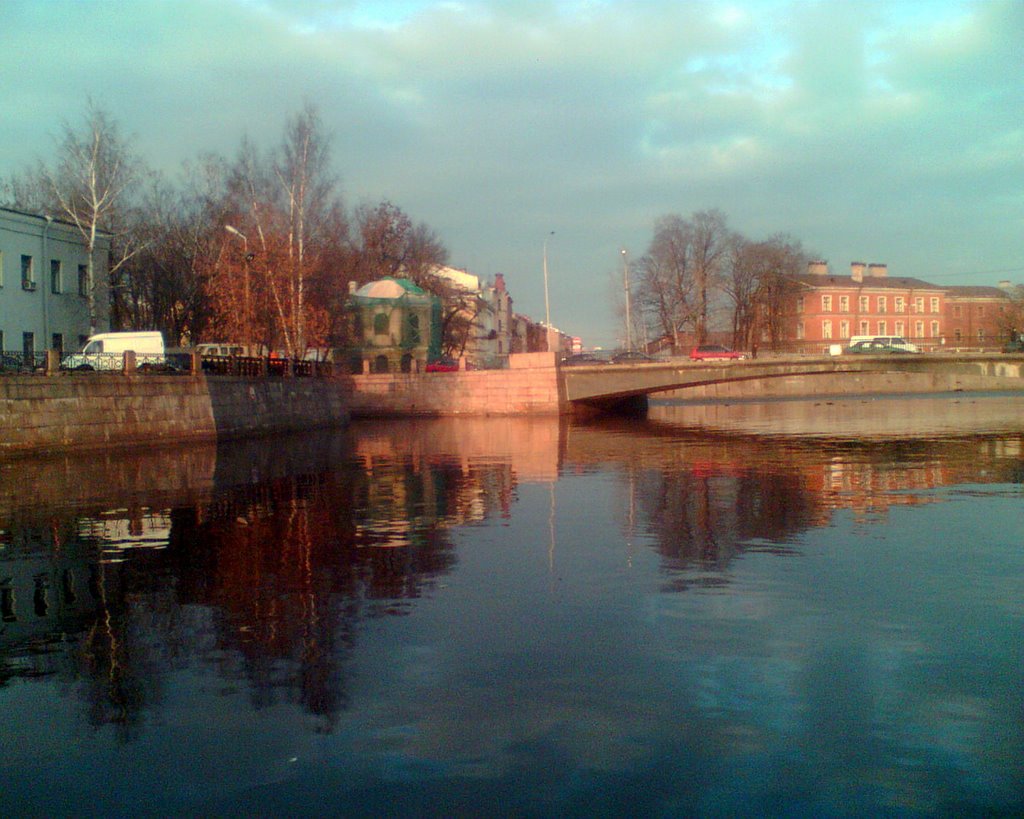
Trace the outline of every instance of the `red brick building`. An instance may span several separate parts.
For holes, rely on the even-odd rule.
[[[889,276],[886,264],[852,262],[849,276],[831,275],[826,262],[818,261],[809,264],[807,273],[793,277],[796,283],[793,314],[796,346],[811,352],[823,351],[833,344],[848,344],[852,336],[901,336],[925,349],[941,346],[946,332],[946,294],[949,289],[914,278]]]
[[[1012,302],[1006,289],[989,286],[956,286],[947,288],[946,298],[947,308],[946,328],[947,344],[953,347],[993,348],[1002,346],[1009,338],[1011,330],[1017,329]]]

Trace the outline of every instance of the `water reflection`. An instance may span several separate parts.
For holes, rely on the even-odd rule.
[[[915,646],[934,646],[934,637],[907,633],[904,623],[865,628],[892,638],[883,650],[852,628],[822,653],[808,649],[806,624],[824,616],[820,598],[792,612],[802,629],[774,638],[768,662],[762,640],[777,612],[789,610],[795,590],[764,592],[774,573],[766,569],[755,584],[743,575],[755,557],[794,567],[807,552],[809,536],[848,520],[852,530],[883,527],[895,510],[949,503],[948,487],[990,487],[1019,494],[1024,477],[1024,433],[964,434],[957,438],[867,441],[728,434],[679,422],[672,410],[645,423],[612,421],[576,426],[549,419],[422,421],[357,425],[347,432],[189,449],[5,463],[0,468],[0,714],[11,724],[48,725],[51,699],[67,697],[94,732],[109,728],[118,743],[152,743],[166,750],[177,732],[200,729],[179,703],[209,697],[270,716],[284,706],[300,716],[289,734],[334,737],[335,762],[407,766],[434,761],[441,777],[498,778],[515,769],[535,778],[550,762],[551,792],[540,788],[526,813],[566,807],[559,770],[630,770],[648,784],[668,787],[657,759],[668,751],[701,766],[772,754],[782,736],[841,767],[846,749],[895,753],[876,746],[878,663],[894,662],[894,672],[916,681],[922,669],[903,665]],[[801,739],[764,715],[795,700],[814,715]],[[14,713],[7,697],[20,686],[37,686],[37,711]],[[839,600],[850,592],[827,574],[814,580]],[[901,688],[884,708],[898,734]],[[180,810],[196,805],[180,796],[150,807]],[[61,769],[87,792],[87,770]],[[422,636],[431,621],[444,637],[440,644]],[[831,698],[836,679],[844,680],[841,707]],[[953,726],[947,712],[927,719]],[[667,746],[666,724],[679,733]]]

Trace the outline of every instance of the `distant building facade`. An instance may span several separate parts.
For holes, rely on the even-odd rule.
[[[0,207],[0,349],[30,354],[49,349],[68,351],[80,349],[88,335],[90,327],[88,306],[87,251],[83,238],[75,226],[52,218]],[[100,333],[109,329],[109,295],[108,284],[109,238],[102,234],[96,244],[93,261],[96,328]]]
[[[947,288],[909,277],[890,277],[885,264],[852,262],[849,275],[833,275],[824,260],[809,263],[807,273],[792,276],[795,286],[792,297],[792,339],[796,348],[819,353],[834,344],[846,345],[853,336],[901,336],[924,348],[935,348],[945,344],[946,302]]]
[[[985,348],[1000,346],[1010,339],[1010,333],[1017,329],[1011,297],[1005,288],[991,286],[954,286],[946,289],[946,321],[947,343],[957,347],[964,346]]]

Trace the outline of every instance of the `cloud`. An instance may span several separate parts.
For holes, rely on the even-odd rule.
[[[1018,239],[1024,218],[1022,127],[1024,5],[1013,1],[933,3],[705,3],[545,0],[522,3],[414,0],[393,3],[257,0],[81,4],[8,0],[0,14],[11,47],[0,52],[0,73],[10,114],[0,123],[0,174],[47,152],[62,120],[78,117],[89,94],[120,121],[149,163],[171,171],[203,152],[233,153],[244,134],[266,147],[279,141],[286,117],[310,99],[334,134],[334,161],[351,204],[386,197],[437,229],[452,251],[452,261],[484,276],[505,272],[518,308],[541,315],[540,249],[550,230],[552,316],[559,325],[592,341],[611,342],[616,332],[604,286],[624,244],[635,257],[644,251],[657,216],[720,207],[735,228],[755,238],[785,230],[843,267],[848,258],[871,256],[901,274],[938,278],[968,271],[1022,267]]]

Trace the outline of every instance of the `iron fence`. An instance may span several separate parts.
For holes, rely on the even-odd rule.
[[[46,352],[4,351],[0,351],[0,372],[11,374],[24,374],[45,371],[46,363]]]

